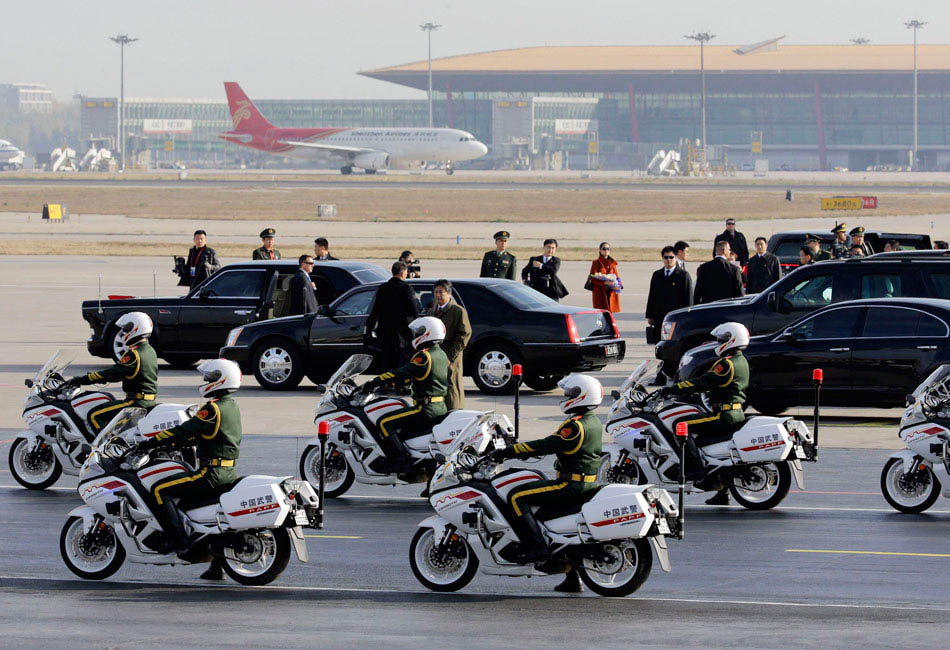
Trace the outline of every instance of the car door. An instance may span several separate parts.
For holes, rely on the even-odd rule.
[[[376,286],[352,292],[321,311],[313,320],[310,331],[309,344],[310,365],[319,364],[331,373],[351,355],[363,352],[362,334],[377,288]]]
[[[939,350],[947,346],[948,326],[943,320],[925,311],[901,306],[875,305],[868,308],[868,313],[860,333],[851,343],[852,353],[852,379],[856,396],[867,396],[861,400],[867,403],[901,405],[904,401],[904,396],[912,391],[935,366]]]
[[[213,276],[196,291],[184,300],[180,313],[180,350],[217,357],[218,350],[225,344],[228,332],[235,327],[255,321],[260,307],[266,273],[265,269],[240,269],[222,270]]]
[[[767,353],[760,356],[757,346],[754,358],[752,381],[792,393],[794,404],[810,404],[812,400],[812,373],[815,368],[822,368],[824,376],[823,393],[836,400],[845,399],[851,390],[851,338],[859,325],[865,308],[861,305],[824,310],[791,326],[778,334],[761,350]]]

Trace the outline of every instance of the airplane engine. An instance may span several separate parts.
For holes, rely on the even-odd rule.
[[[357,155],[353,160],[353,165],[366,170],[375,170],[389,168],[390,156],[383,152],[375,152]]]

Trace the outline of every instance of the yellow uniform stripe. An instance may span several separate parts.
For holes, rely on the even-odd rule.
[[[141,361],[139,353],[134,349],[130,349],[130,353],[134,354],[135,360],[135,370],[131,375],[127,375],[126,379],[132,379],[136,377],[140,371]]]
[[[522,516],[523,513],[517,504],[517,499],[529,495],[560,490],[566,488],[568,484],[565,482],[554,485],[528,490],[515,494],[511,499],[512,506],[517,516]]]
[[[569,451],[562,452],[566,455],[571,455],[577,452],[581,447],[584,441],[585,433],[584,427],[580,421],[577,420],[573,422],[578,428],[579,433],[577,437],[578,441],[577,445]]]
[[[697,424],[717,420],[721,417],[721,412],[713,416],[709,417],[692,420],[684,420],[685,423],[689,425]]]
[[[401,418],[417,414],[422,411],[423,407],[421,405],[410,410],[393,415],[384,417],[379,421],[378,425],[384,437],[388,438],[390,434],[386,429],[386,426]]]
[[[203,467],[199,472],[193,475],[158,484],[153,489],[153,493],[159,506],[163,503],[160,493],[161,490],[176,485],[197,480],[203,477],[207,472],[208,467]]]
[[[526,443],[515,443],[513,446],[513,451],[518,454],[523,453],[529,453],[535,450]]]
[[[431,356],[427,349],[421,352],[425,355],[427,363],[425,372],[422,376],[417,378],[418,381],[423,381],[428,377],[431,372],[432,366],[432,361]],[[415,365],[421,365],[420,363]]]
[[[221,421],[221,416],[219,408],[213,401],[208,403],[212,406],[215,412],[215,426],[213,431],[210,435],[202,434],[201,433],[201,437],[209,440],[214,438],[217,434],[219,430]]]
[[[90,421],[97,430],[101,430],[104,425],[100,425],[97,421],[97,419],[104,414],[113,411],[120,410],[131,405],[133,402],[129,400],[110,405],[101,409],[90,411],[89,416],[88,415]]]
[[[729,359],[725,359],[725,361],[728,365],[729,370],[728,375],[728,379],[723,383],[718,386],[720,387],[724,387],[729,385],[733,381],[734,377],[734,364]],[[723,376],[722,374],[718,376]]]

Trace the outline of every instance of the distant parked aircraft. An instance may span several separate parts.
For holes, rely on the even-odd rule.
[[[24,161],[24,152],[19,149],[6,140],[0,140],[0,170],[9,170],[7,169],[17,170],[21,169]]]

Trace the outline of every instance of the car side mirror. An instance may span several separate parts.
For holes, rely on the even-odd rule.
[[[328,316],[332,315],[329,305],[319,305],[318,307],[317,314],[323,316]]]
[[[780,337],[782,341],[783,340],[793,342],[800,340],[800,339],[792,330],[788,329],[783,331]]]
[[[612,399],[616,400],[620,398],[621,396],[619,390],[613,389],[610,394],[612,398]]]
[[[766,300],[767,306],[771,311],[777,311],[777,302],[776,293],[773,291],[768,293]]]
[[[204,301],[209,300],[213,293],[210,288],[206,288],[201,289],[198,295],[199,300]]]

